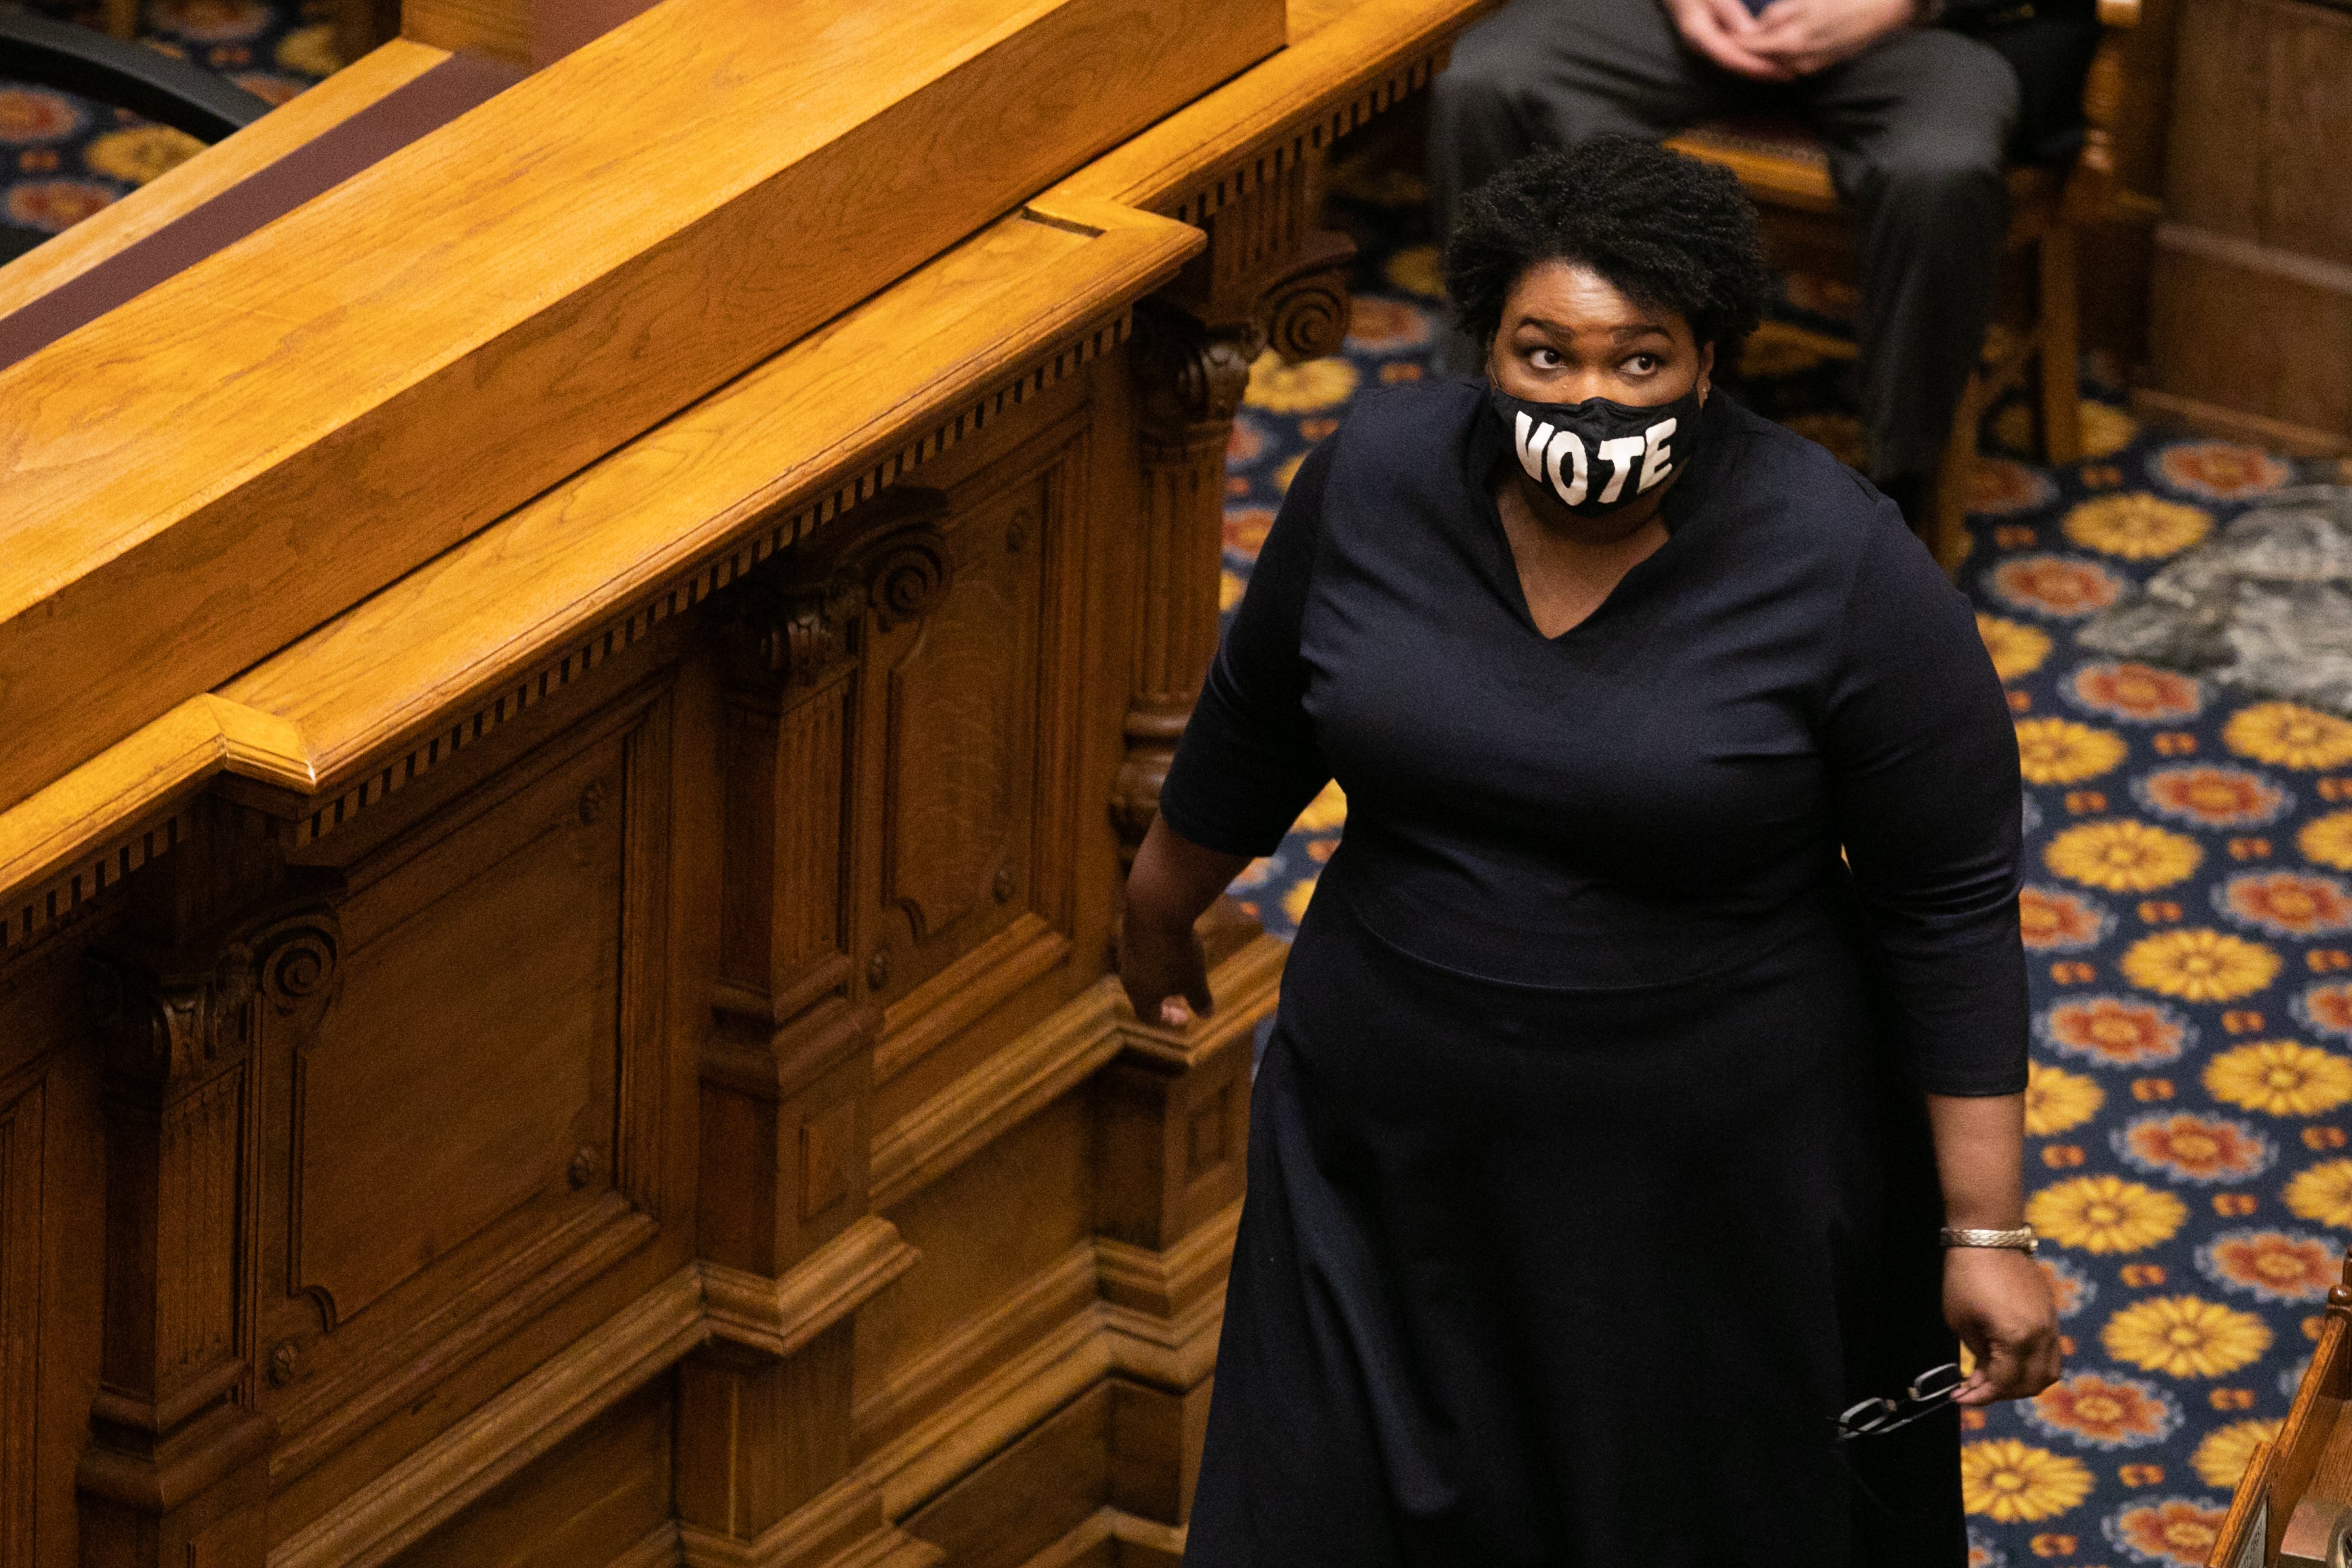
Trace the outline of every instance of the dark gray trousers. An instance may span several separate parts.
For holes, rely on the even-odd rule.
[[[1835,187],[1859,213],[1863,274],[1859,337],[1862,416],[1874,479],[1920,480],[1936,469],[1990,313],[2007,214],[2004,156],[2020,95],[2013,70],[1991,47],[1944,29],[1904,29],[1849,60],[1791,84],[1762,84],[1726,72],[1686,47],[1657,0],[1517,0],[1464,34],[1433,91],[1428,174],[1441,242],[1465,194],[1523,154],[1612,132],[1658,138],[1717,115],[1768,112],[1798,114],[1830,143]],[[1466,339],[1448,349],[1463,372],[1476,366]]]

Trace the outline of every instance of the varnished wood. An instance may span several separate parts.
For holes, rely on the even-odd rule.
[[[397,582],[342,578],[274,645],[140,722],[125,720],[0,820],[0,1400],[39,1411],[31,1444],[0,1441],[0,1529],[36,1563],[278,1568],[472,1563],[922,1567],[966,1562],[1176,1562],[1194,1481],[1241,1185],[1250,1038],[1277,988],[1284,948],[1231,918],[1207,930],[1219,1014],[1185,1032],[1139,1027],[1108,974],[1135,715],[1180,717],[1213,639],[1216,485],[1232,384],[1193,410],[1183,353],[1139,354],[1137,316],[1234,352],[1327,353],[1345,328],[1344,245],[1312,227],[1313,164],[1329,140],[1428,79],[1475,0],[1303,0],[1285,49],[1213,87],[1164,79],[1173,113],[1108,149],[1061,103],[1018,102],[1036,184],[985,210],[935,207],[945,235],[884,287],[845,293],[832,318],[521,499],[495,500],[463,540],[401,533]],[[89,1013],[93,973],[261,1026],[160,1090],[107,1064],[120,1013]],[[313,1011],[238,999],[294,914],[332,934],[332,982]],[[667,36],[654,15],[593,47],[625,53]],[[578,419],[551,405],[525,448],[568,439]],[[325,492],[364,510],[365,478],[347,465]],[[1070,8],[1039,1],[1017,19],[1047,29]],[[997,150],[955,147],[980,178]]]

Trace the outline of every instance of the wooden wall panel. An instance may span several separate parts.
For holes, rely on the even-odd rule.
[[[299,1475],[530,1323],[541,1310],[656,1234],[673,1071],[659,984],[668,963],[670,700],[666,684],[634,690],[467,784],[344,865],[344,984],[313,1046],[277,1053],[261,1227],[263,1403],[280,1428],[272,1474],[283,1482]]]
[[[971,1479],[905,1521],[908,1532],[944,1550],[953,1568],[1016,1568],[1069,1535],[1103,1506],[1108,1493],[1108,1454],[1113,1391],[1104,1384],[1079,1397],[979,1470]]]
[[[929,1414],[1076,1312],[1093,1296],[1090,1113],[1083,1095],[1064,1097],[887,1215],[922,1260],[862,1311],[856,1343],[857,1403],[853,1424],[860,1448],[870,1448],[892,1436],[918,1414]]]
[[[656,1378],[491,1491],[461,1514],[392,1560],[386,1568],[597,1568],[620,1557],[653,1534],[670,1518],[674,1399],[671,1379]]]
[[[44,1085],[37,1079],[0,1109],[0,1563],[29,1564],[33,1560],[38,1486],[36,1437],[37,1372],[44,1276],[41,1198],[44,1159]]]

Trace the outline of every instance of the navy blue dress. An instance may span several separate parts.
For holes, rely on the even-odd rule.
[[[1249,1175],[1186,1560],[1194,1568],[1956,1568],[1964,1562],[1955,1415],[1839,1448],[1831,1418],[1955,1355],[1940,1310],[1940,1208],[1922,1094],[2001,1095],[2024,1087],[2027,1004],[2017,923],[2021,792],[2011,719],[1967,607],[1886,501],[1822,450],[1716,394],[1663,517],[1670,536],[1582,624],[1547,640],[1531,620],[1490,489],[1505,445],[1476,384],[1439,381],[1369,395],[1299,469],[1171,771],[1160,809],[1174,832],[1222,852],[1266,854],[1328,778],[1348,793],[1348,823],[1299,931],[1253,1095]]]

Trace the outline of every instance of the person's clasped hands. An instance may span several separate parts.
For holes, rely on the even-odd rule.
[[[1919,0],[1774,0],[1753,13],[1743,0],[1661,0],[1688,45],[1727,71],[1763,81],[1787,81],[1808,76],[1858,54],[1873,43],[1917,19],[1921,10]]]

